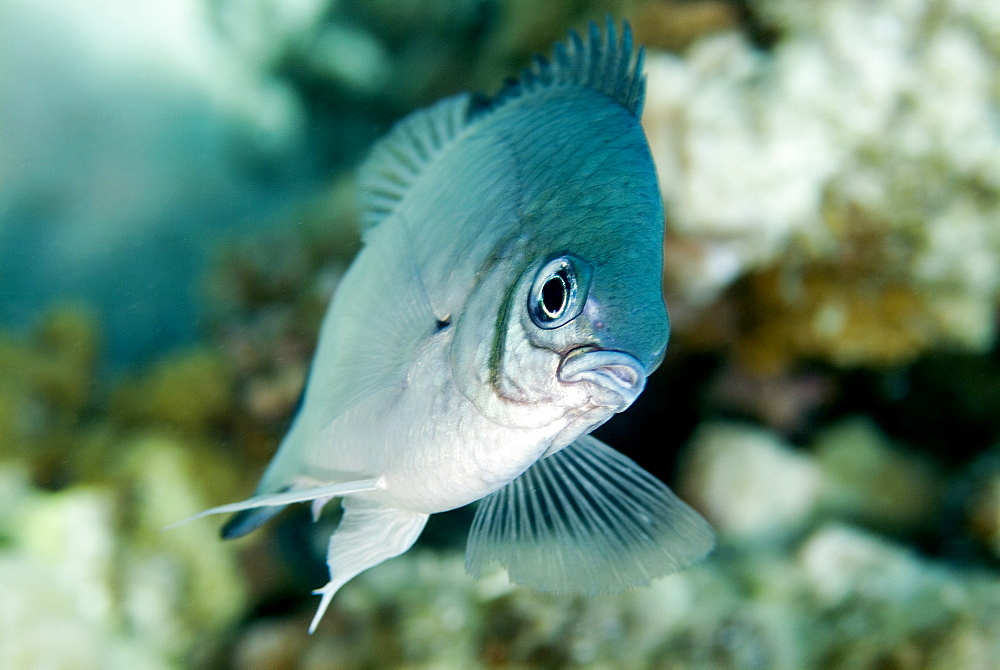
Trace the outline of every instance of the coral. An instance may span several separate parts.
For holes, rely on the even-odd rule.
[[[69,307],[54,309],[27,337],[0,336],[0,553],[0,579],[5,587],[0,609],[0,666],[7,668],[185,667],[218,652],[217,634],[242,610],[245,588],[235,568],[234,547],[221,545],[207,526],[184,535],[161,533],[161,527],[218,501],[243,493],[249,485],[237,475],[231,461],[198,443],[211,426],[206,417],[218,417],[229,406],[221,401],[215,368],[198,357],[158,366],[151,382],[132,387],[134,407],[157,407],[157,411],[137,411],[129,416],[149,432],[150,424],[169,419],[199,439],[181,444],[162,438],[127,439],[109,415],[104,385],[95,382],[98,339],[95,320],[86,309]]]
[[[222,356],[207,350],[192,350],[167,357],[157,363],[142,376],[124,384],[117,390],[112,401],[114,411],[124,422],[170,426],[191,435],[205,434],[213,426],[229,416],[233,403],[233,385],[230,373]]]
[[[120,514],[125,521],[119,531],[136,560],[134,568],[160,580],[169,577],[172,581],[167,599],[160,595],[160,602],[138,597],[126,604],[135,611],[129,612],[149,627],[147,634],[169,637],[169,631],[157,630],[157,619],[168,612],[153,614],[142,610],[152,603],[170,611],[168,615],[182,619],[192,638],[201,626],[217,630],[231,622],[244,608],[246,587],[235,567],[235,546],[230,543],[220,543],[213,524],[191,524],[166,531],[164,527],[203,510],[213,504],[233,500],[246,489],[231,461],[196,448],[191,444],[153,435],[122,444],[120,457],[108,477],[119,493]]]
[[[890,534],[926,532],[937,522],[949,482],[932,460],[918,455],[903,446],[891,443],[870,419],[853,416],[823,428],[804,448],[796,450],[778,435],[753,425],[715,421],[701,424],[683,453],[677,492],[707,517],[726,543],[773,543],[796,533],[817,516],[851,520]],[[994,510],[990,500],[991,480],[986,474],[979,477],[976,526],[989,537]]]
[[[195,472],[209,464],[196,462],[190,448],[164,439],[149,439],[122,446],[129,464],[99,484],[75,485],[53,493],[33,487],[22,464],[8,460],[0,464],[0,578],[4,585],[4,597],[0,603],[0,666],[7,668],[48,667],[71,668],[127,667],[174,668],[202,665],[218,651],[218,636],[244,608],[245,586],[236,570],[234,546],[220,543],[208,527],[161,533],[164,523],[203,508],[208,502],[197,489]]]
[[[0,450],[4,457],[22,456],[28,458],[38,481],[53,481],[61,479],[68,466],[66,454],[85,412],[94,401],[95,393],[94,374],[100,339],[96,318],[87,308],[69,305],[55,308],[42,317],[32,332],[24,337],[15,337],[8,333],[0,333]]]
[[[31,488],[24,473],[7,465],[0,472],[4,511],[4,545],[0,550],[0,577],[4,584],[4,597],[0,606],[0,626],[5,631],[0,641],[0,664],[9,668],[46,667],[86,668],[109,667],[130,660],[147,667],[165,667],[162,656],[124,633],[114,614],[116,606],[115,580],[121,575],[116,571],[113,505],[108,491],[77,490],[45,495]]]
[[[985,351],[995,340],[995,317],[1000,287],[1000,127],[995,123],[1000,63],[995,11],[988,0],[969,2],[896,1],[873,5],[855,0],[793,1],[759,0],[751,9],[778,39],[763,51],[738,32],[705,37],[682,57],[651,53],[648,62],[648,95],[644,120],[659,173],[669,218],[665,251],[668,290],[680,304],[675,309],[677,331],[721,345],[731,340],[746,365],[763,370],[779,369],[804,356],[846,366],[899,363],[938,347]],[[706,306],[725,301],[736,315],[722,321]]]
[[[927,302],[913,287],[895,280],[886,281],[870,273],[855,274],[853,268],[831,267],[804,269],[798,274],[775,269],[753,273],[734,287],[733,292],[747,318],[736,349],[741,361],[754,370],[779,371],[794,357],[823,358],[839,366],[887,365],[915,359],[919,354],[939,344],[939,337],[943,330],[954,326],[929,310]],[[991,316],[988,312],[981,315],[983,323],[988,323]]]
[[[902,533],[929,529],[941,507],[946,488],[946,478],[930,460],[919,456],[900,445],[892,444],[868,418],[854,417],[839,421],[819,432],[804,449],[796,450],[774,433],[746,423],[705,422],[697,429],[682,457],[678,492],[704,515],[727,542],[773,542],[796,532],[818,513],[840,519],[848,519],[885,532]],[[991,506],[986,502],[978,507],[986,527]],[[988,502],[989,478],[984,478],[982,492]]]
[[[1000,580],[993,574],[953,570],[919,557],[900,546],[851,527],[836,524],[819,526],[798,542],[790,555],[760,547],[735,547],[706,564],[624,594],[587,597],[545,594],[512,587],[500,573],[475,582],[464,575],[459,555],[416,550],[410,558],[384,563],[347,585],[314,636],[303,633],[309,611],[260,621],[242,630],[234,651],[237,667],[244,670],[272,667],[401,667],[656,667],[788,670],[805,667],[876,667],[881,663],[901,668],[993,667],[1000,658],[995,604],[1000,596]],[[958,658],[972,665],[947,665]]]
[[[959,575],[925,561],[896,546],[847,527],[833,525],[818,529],[800,548],[796,569],[803,580],[806,593],[818,606],[820,619],[827,619],[826,625],[815,628],[820,666],[834,668],[876,667],[921,668],[992,667],[1000,657],[1000,622],[995,615],[995,604],[1000,596],[1000,583],[993,574]]]
[[[839,518],[855,519],[885,530],[912,530],[929,523],[940,508],[944,489],[944,477],[931,462],[898,445],[891,444],[870,419],[857,417],[842,421],[822,431],[811,446],[824,476],[824,506]]]
[[[729,539],[755,540],[770,539],[796,531],[811,514],[819,498],[821,487],[820,469],[808,456],[797,453],[777,435],[748,424],[706,423],[699,427],[687,449],[683,463],[679,493],[705,516],[722,537]]]

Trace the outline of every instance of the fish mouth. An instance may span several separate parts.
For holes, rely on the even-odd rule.
[[[605,350],[590,346],[571,349],[561,360],[558,371],[559,380],[566,383],[589,382],[597,386],[601,391],[592,395],[592,400],[595,404],[618,408],[614,411],[621,411],[628,407],[644,389],[646,378],[646,370],[637,358],[624,352],[612,350]]]

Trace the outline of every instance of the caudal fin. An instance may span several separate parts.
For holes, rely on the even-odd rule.
[[[230,517],[220,530],[221,539],[235,539],[245,536],[259,528],[283,510],[283,507],[271,507],[243,510]]]

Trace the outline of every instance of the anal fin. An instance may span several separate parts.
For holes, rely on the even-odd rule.
[[[714,545],[714,533],[706,521],[658,480],[629,459],[591,436],[582,437],[564,449],[540,460],[510,484],[482,500],[471,527],[466,552],[466,570],[477,577],[493,564],[506,568],[512,581],[541,591],[592,593],[623,591],[680,570],[706,555]]]
[[[331,581],[313,593],[323,596],[309,629],[310,634],[314,631],[337,591],[348,581],[361,572],[406,551],[413,545],[426,523],[428,514],[390,508],[377,503],[348,497],[343,503],[344,514],[339,525],[330,539],[327,558]]]

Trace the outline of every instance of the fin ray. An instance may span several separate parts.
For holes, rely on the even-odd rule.
[[[408,368],[419,345],[438,331],[439,318],[435,313],[415,260],[404,223],[396,217],[369,231],[365,246],[355,263],[354,272],[344,279],[341,291],[351,296],[351,301],[330,310],[321,335],[314,367],[326,376],[311,379],[303,412],[311,413],[304,424],[314,428],[318,417],[322,426],[357,403],[381,391],[404,383]],[[341,345],[339,349],[331,349],[333,341]]]
[[[623,21],[620,40],[614,21],[608,16],[603,37],[596,23],[589,23],[585,40],[575,30],[571,30],[565,43],[561,42],[554,46],[552,60],[537,56],[529,68],[523,71],[520,78],[511,82],[496,95],[487,108],[495,108],[512,99],[521,97],[546,87],[565,85],[580,85],[608,95],[628,109],[637,117],[641,115],[645,89],[645,78],[642,72],[644,56],[642,47],[634,49],[631,28],[627,21]]]
[[[348,581],[361,572],[400,554],[411,547],[425,526],[428,514],[390,508],[373,502],[355,499],[346,499],[343,504],[344,516],[329,540],[327,560],[331,581],[313,593],[323,596],[309,627],[309,634],[313,633],[337,591]]]
[[[279,493],[255,495],[248,499],[211,508],[166,526],[162,530],[169,530],[206,516],[272,507],[283,507],[290,504],[334,496],[342,496],[375,490],[383,487],[383,478],[379,476],[365,479],[327,484],[314,487],[287,490]]]
[[[463,93],[445,99],[427,108],[412,113],[397,123],[387,136],[378,143],[358,171],[358,186],[361,215],[360,226],[363,233],[375,226],[393,211],[398,201],[402,199],[412,183],[443,148],[452,142],[466,124],[471,96]]]
[[[512,581],[544,591],[593,593],[621,591],[677,571],[705,556],[714,544],[712,530],[702,518],[660,482],[624,456],[590,436],[582,437],[566,448],[538,461],[515,481],[482,500],[470,531],[466,555],[466,570],[477,577],[492,563],[506,568]]]

